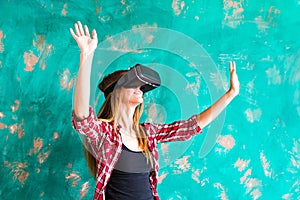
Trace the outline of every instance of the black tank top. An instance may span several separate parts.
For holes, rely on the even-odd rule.
[[[151,167],[150,160],[148,163],[145,157],[142,152],[136,152],[129,149],[123,144],[122,148],[122,152],[118,161],[112,173],[105,192],[105,199],[108,200],[154,200],[150,183],[149,178]]]

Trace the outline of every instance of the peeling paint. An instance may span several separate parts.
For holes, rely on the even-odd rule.
[[[5,38],[5,35],[4,35],[2,30],[0,30],[0,53],[3,53],[4,51],[4,47],[3,38]]]
[[[225,191],[224,186],[220,183],[216,183],[215,182],[214,187],[219,189],[220,191],[220,192],[219,196],[221,200],[228,200],[228,198]]]
[[[162,173],[158,178],[158,184],[161,184],[166,177],[167,177],[168,173]]]
[[[200,183],[200,178],[199,180],[200,174],[199,169],[195,170],[193,170],[192,177],[192,179],[196,181],[198,183]]]
[[[66,16],[67,14],[67,8],[68,6],[66,2],[63,7],[62,12],[61,12],[63,16]]]
[[[59,134],[56,132],[54,132],[53,137],[53,139],[58,139],[59,138]]]
[[[234,167],[239,169],[237,170],[240,171],[240,172],[244,170],[248,165],[250,162],[250,160],[243,160],[239,158],[237,158],[239,159],[235,162]]]
[[[185,2],[183,1],[177,0],[173,0],[172,5],[173,10],[175,14],[176,15],[180,15],[185,6]]]
[[[20,101],[18,100],[16,100],[14,101],[15,105],[11,105],[10,107],[12,112],[14,112],[18,110],[20,105]]]
[[[268,84],[281,84],[282,80],[281,74],[279,70],[277,70],[275,65],[274,64],[273,68],[270,68],[266,70],[266,72],[268,80]]]
[[[67,69],[66,69],[61,76],[60,81],[60,85],[63,90],[65,90],[70,91],[73,86],[75,80],[73,80],[75,79],[71,77],[71,74],[69,70]]]
[[[246,116],[248,121],[252,123],[255,121],[259,121],[262,115],[262,112],[260,108],[255,109],[253,110],[249,108],[245,111]]]
[[[243,0],[239,1],[225,0],[223,1],[224,5],[224,10],[225,16],[223,20],[223,24],[228,26],[232,28],[235,28],[240,25],[244,17],[244,10],[243,6],[244,2]]]
[[[74,187],[78,185],[78,183],[81,179],[81,178],[77,172],[76,171],[72,171],[71,173],[66,175],[65,178],[66,180],[70,180],[71,182],[71,186]]]
[[[183,156],[183,157],[176,160],[175,163],[177,166],[176,165],[177,170],[174,170],[175,175],[176,173],[180,173],[188,171],[190,168],[190,164],[188,160],[188,158],[191,156]]]
[[[230,150],[234,147],[235,143],[235,141],[232,135],[226,135],[222,136],[219,136],[217,143],[223,147],[225,149],[222,151],[226,152]]]
[[[86,183],[82,184],[80,191],[80,199],[84,198],[89,190],[91,186],[90,187],[89,182],[84,182]]]
[[[28,166],[28,165],[25,161],[24,163],[18,162],[8,163],[10,162],[6,161],[5,160],[4,165],[12,171],[10,173],[14,174],[13,175],[12,179],[15,180],[13,181],[18,180],[21,185],[24,185],[26,181],[30,174],[26,171],[25,170]]]
[[[267,177],[271,177],[272,175],[272,171],[268,168],[270,168],[270,165],[265,156],[263,152],[260,153],[260,158],[264,171],[264,172]]]
[[[7,125],[3,123],[0,122],[0,129],[4,129],[7,128]]]
[[[50,152],[51,151],[46,151],[48,152],[42,152],[37,155],[38,159],[38,163],[42,164],[43,163],[46,161],[49,156]]]
[[[30,50],[28,54],[28,52],[24,52],[23,59],[24,57],[24,63],[26,66],[24,70],[28,72],[32,71],[35,69],[33,68],[38,61],[38,57]]]

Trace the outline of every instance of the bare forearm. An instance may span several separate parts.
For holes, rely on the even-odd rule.
[[[76,86],[74,94],[74,111],[76,115],[79,119],[83,119],[87,117],[88,117],[89,113],[90,90],[90,81],[91,71],[92,65],[93,53],[86,55],[82,53],[80,55],[80,64],[77,81],[76,82]]]
[[[204,111],[200,113],[197,117],[197,121],[200,127],[203,128],[213,121],[227,106],[234,98],[236,95],[235,93],[230,90],[229,90],[218,100],[211,106]]]

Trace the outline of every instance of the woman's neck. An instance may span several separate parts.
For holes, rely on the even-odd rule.
[[[128,131],[132,131],[133,119],[134,114],[135,110],[135,107],[127,105],[123,105],[119,107],[123,108],[119,110],[118,124],[120,124],[122,128]]]

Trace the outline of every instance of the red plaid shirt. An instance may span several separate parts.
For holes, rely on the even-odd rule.
[[[93,109],[90,106],[90,113],[89,117],[83,120],[77,120],[73,110],[72,115],[72,122],[73,128],[83,135],[87,137],[88,141],[91,145],[91,151],[97,159],[97,174],[96,187],[94,196],[94,200],[104,200],[105,189],[110,178],[112,171],[118,160],[122,150],[122,142],[120,132],[120,126],[117,126],[115,133],[113,126],[113,122],[106,122],[98,120]],[[198,125],[196,119],[196,115],[194,115],[187,120],[177,121],[170,124],[162,124],[146,123],[142,124],[146,131],[147,135],[148,147],[154,158],[154,171],[150,173],[150,182],[153,194],[156,200],[160,199],[157,192],[158,172],[159,168],[158,161],[158,152],[157,143],[162,142],[181,141],[190,139],[192,136],[202,132],[201,128]]]

